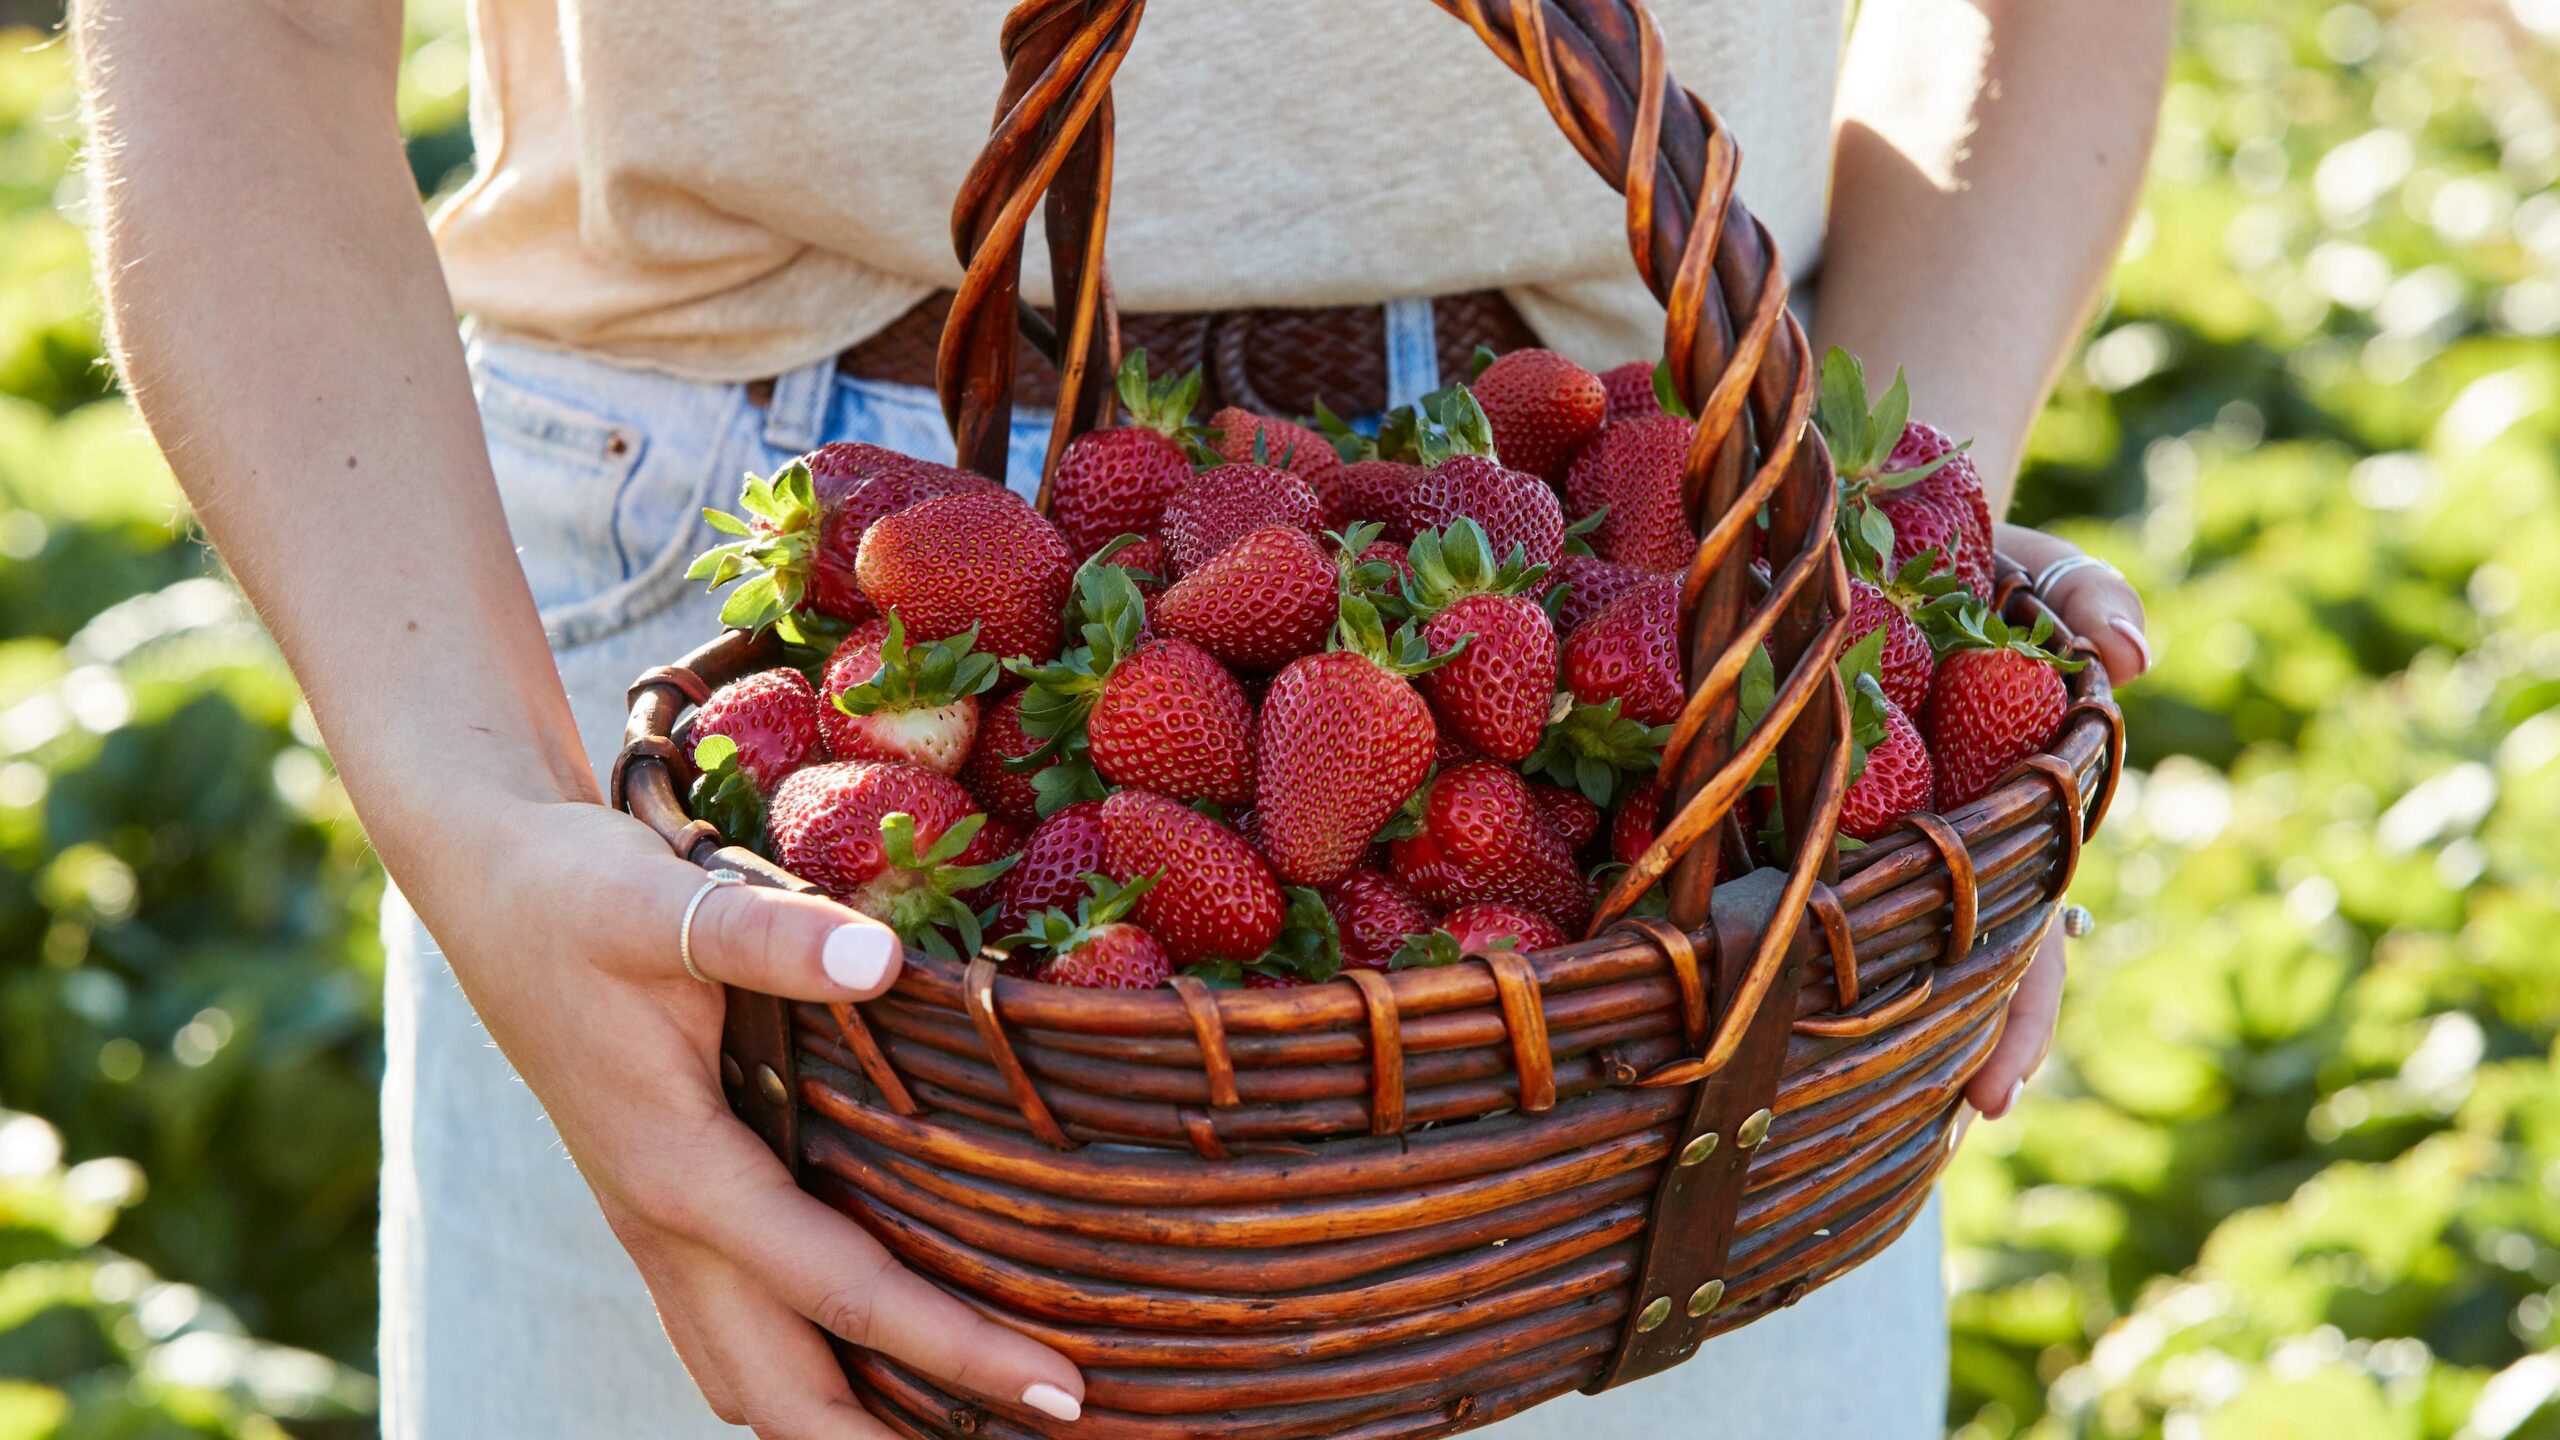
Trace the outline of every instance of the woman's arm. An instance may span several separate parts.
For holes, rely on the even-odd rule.
[[[794,1188],[782,1167],[724,1108],[715,1074],[720,992],[684,977],[675,958],[680,915],[703,878],[639,824],[602,807],[505,527],[451,313],[397,133],[393,104],[402,23],[398,0],[82,0],[73,15],[93,126],[102,276],[125,380],[209,533],[285,651],[375,846],[447,954],[489,1031],[540,1099],[650,1286],[679,1351],[716,1411],[769,1437],[886,1437],[855,1405],[811,1318],[981,1396],[1071,1410],[1083,1386],[1062,1356],[986,1321],[896,1265],[862,1231]],[[695,955],[713,976],[804,999],[841,1000],[877,994],[897,972],[896,942],[877,924],[820,899],[732,887],[702,905]]]
[[[2137,201],[2169,59],[2174,0],[1864,0],[1845,63],[1833,196],[1817,305],[1817,346],[1846,348],[1878,376],[1904,366],[1911,376],[1915,413],[1971,444],[1994,516],[2005,513],[2028,431],[2095,305]],[[1968,1085],[1968,1098],[1986,1116],[2003,1115],[2048,1048],[2063,982],[2062,939],[2051,934],[2016,994],[2001,1041]],[[2053,600],[2075,632],[2092,638],[2119,684],[2150,665],[2139,598],[2112,574],[2083,568],[2058,585]],[[2032,570],[2071,550],[2064,541],[2003,525],[1999,545]]]

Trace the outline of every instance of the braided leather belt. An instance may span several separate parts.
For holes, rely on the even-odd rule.
[[[1355,416],[1383,411],[1388,397],[1385,310],[1372,306],[1243,309],[1196,312],[1124,313],[1118,317],[1121,352],[1144,348],[1156,373],[1177,373],[1196,365],[1204,374],[1203,415],[1227,404],[1282,417],[1311,415],[1318,400],[1340,415]],[[840,355],[838,370],[851,377],[929,388],[951,293],[937,292],[879,333]],[[1501,351],[1537,344],[1535,335],[1499,291],[1480,291],[1436,297],[1432,303],[1442,382],[1463,378],[1478,345]],[[1045,409],[1055,404],[1057,377],[1053,365],[1026,339],[1019,346],[1015,404]],[[760,405],[769,394],[769,385],[750,387]]]

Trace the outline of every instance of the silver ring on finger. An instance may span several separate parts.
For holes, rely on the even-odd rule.
[[[2056,588],[2063,579],[2084,569],[2095,569],[2122,580],[2121,572],[2102,558],[2085,553],[2075,552],[2055,560],[2041,569],[2030,582],[2031,589],[2041,598],[2051,602]]]
[[[699,908],[714,891],[745,883],[745,876],[735,869],[721,868],[709,871],[703,884],[693,895],[684,910],[680,926],[679,946],[680,960],[685,973],[696,981],[706,984],[716,983],[698,968],[691,951],[691,933]]]
[[[2091,910],[2082,905],[2070,904],[2062,910],[2060,920],[2062,931],[2067,938],[2075,940],[2085,938],[2096,929],[2096,918]]]

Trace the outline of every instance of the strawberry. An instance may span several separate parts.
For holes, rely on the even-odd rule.
[[[1566,528],[1561,505],[1553,489],[1535,476],[1508,469],[1481,455],[1456,455],[1430,468],[1408,493],[1407,519],[1413,530],[1443,529],[1460,519],[1472,519],[1482,527],[1496,553],[1507,555],[1518,546],[1530,565],[1551,565],[1563,552]]]
[[[1428,773],[1437,734],[1430,709],[1408,681],[1441,663],[1410,624],[1390,640],[1372,602],[1355,594],[1342,600],[1337,649],[1295,660],[1272,681],[1263,701],[1257,729],[1256,822],[1262,845],[1278,875],[1297,885],[1331,885],[1351,870],[1374,837]]]
[[[1201,471],[1166,502],[1163,536],[1176,578],[1203,564],[1252,531],[1278,524],[1310,531],[1321,522],[1321,507],[1304,477],[1270,465],[1237,462]]]
[[[1601,826],[1602,816],[1599,806],[1579,791],[1548,783],[1538,782],[1531,785],[1530,789],[1542,812],[1566,843],[1569,850],[1579,853],[1596,837]]]
[[[1337,468],[1341,462],[1334,446],[1312,428],[1291,421],[1255,414],[1230,405],[1216,412],[1209,423],[1208,448],[1227,463],[1277,466],[1304,477],[1312,477]]]
[[[1863,767],[1845,792],[1838,823],[1841,832],[1863,842],[1878,839],[1890,831],[1902,816],[1931,809],[1934,803],[1934,770],[1922,737],[1901,707],[1887,699],[1882,701],[1883,736],[1864,753]]]
[[[1883,632],[1879,677],[1885,696],[1908,714],[1920,710],[1938,663],[1925,624],[1961,601],[1950,599],[1960,588],[1953,575],[1934,569],[1935,555],[1923,554],[1903,566],[1899,574],[1879,584],[1852,575],[1848,643],[1853,646],[1872,633]]]
[[[1482,900],[1500,900],[1526,905],[1571,933],[1588,923],[1592,903],[1562,838],[1546,820],[1526,782],[1506,766],[1478,760],[1452,767],[1433,778],[1424,792],[1415,831],[1390,844],[1394,872],[1427,902],[1452,907]]]
[[[1167,587],[1172,575],[1170,556],[1164,542],[1159,536],[1147,535],[1122,548],[1111,557],[1113,563],[1130,572],[1142,594],[1154,596]]]
[[[1378,523],[1385,538],[1400,544],[1410,540],[1409,497],[1414,486],[1426,472],[1421,465],[1390,459],[1367,459],[1348,463],[1320,478],[1320,488],[1326,499],[1326,524],[1336,530],[1363,521]]]
[[[1917,557],[1933,550],[1967,590],[1986,602],[1993,594],[1992,521],[1979,477],[1962,447],[1934,428],[1908,419],[1909,394],[1901,372],[1872,409],[1867,402],[1864,372],[1856,360],[1835,347],[1824,359],[1816,421],[1833,456],[1841,489],[1837,524],[1853,572],[1872,577],[1897,573]]]
[[[1071,914],[1062,908],[1045,909],[1025,919],[1022,931],[996,943],[1009,951],[1024,948],[1045,950],[1050,956],[1037,978],[1050,983],[1100,989],[1152,989],[1172,978],[1173,965],[1163,946],[1142,927],[1125,919],[1155,882],[1154,876],[1142,876],[1122,886],[1098,874]]]
[[[1401,593],[1412,614],[1424,622],[1423,639],[1431,649],[1449,657],[1424,680],[1424,688],[1444,730],[1486,757],[1515,763],[1529,757],[1543,733],[1556,686],[1559,645],[1545,610],[1532,597],[1546,577],[1546,566],[1524,564],[1518,546],[1499,563],[1477,522],[1460,518],[1444,533],[1427,529],[1417,534],[1408,557],[1412,577]]]
[[[1104,844],[1100,800],[1071,803],[1037,824],[1021,847],[1021,860],[1003,879],[997,895],[996,927],[1008,933],[1022,929],[1032,915],[1046,909],[1064,909],[1086,892],[1086,877],[1104,869]]]
[[[789,774],[805,764],[826,759],[818,700],[801,671],[785,667],[752,674],[715,690],[694,712],[685,731],[698,775],[691,789],[691,814],[712,823],[730,841],[760,849],[764,842],[767,799]]]
[[[1609,398],[1602,380],[1550,350],[1531,348],[1512,351],[1481,365],[1470,388],[1490,423],[1495,450],[1512,468],[1552,481],[1560,479],[1581,449],[1600,430]]]
[[[1102,803],[1101,817],[1105,840],[1105,872],[1123,881],[1153,874],[1157,882],[1140,896],[1133,917],[1160,940],[1173,962],[1181,966],[1221,959],[1248,960],[1264,954],[1281,935],[1286,903],[1268,865],[1236,831],[1166,796],[1142,790],[1122,790]]]
[[[1394,541],[1380,539],[1372,542],[1359,553],[1360,563],[1380,565],[1393,572],[1391,580],[1382,575],[1387,587],[1398,589],[1414,577],[1407,546]]]
[[[1392,969],[1423,968],[1456,963],[1467,955],[1506,949],[1529,953],[1564,945],[1569,938],[1553,921],[1526,907],[1506,902],[1482,901],[1458,907],[1447,915],[1435,931],[1413,936],[1392,959]]]
[[[705,510],[705,518],[715,530],[741,538],[705,551],[688,570],[688,578],[706,580],[715,589],[743,576],[751,576],[724,604],[721,622],[738,628],[761,629],[795,610],[806,610],[854,623],[870,617],[874,609],[857,584],[856,565],[859,543],[872,523],[912,504],[946,495],[1001,489],[984,477],[868,444],[847,441],[819,448],[767,479],[750,477],[741,494],[741,515]]]
[[[1676,597],[1677,581],[1611,561],[1567,552],[1550,569],[1550,579],[1566,589],[1551,602],[1555,625],[1560,635],[1570,635],[1580,625],[1626,593],[1637,588],[1657,587]]]
[[[1602,372],[1600,377],[1607,396],[1604,423],[1662,413],[1662,406],[1656,392],[1657,363],[1636,360]]]
[[[1680,415],[1659,414],[1611,424],[1573,461],[1564,489],[1566,512],[1576,520],[1599,517],[1588,543],[1597,556],[1643,570],[1673,574],[1687,571],[1699,540],[1687,518],[1682,476],[1696,424]]]
[[[1404,883],[1376,869],[1355,869],[1327,891],[1324,897],[1335,921],[1345,966],[1383,970],[1408,938],[1437,928],[1435,912],[1421,902]]]
[[[1574,630],[1563,644],[1561,666],[1564,682],[1578,702],[1596,705],[1620,699],[1625,717],[1650,726],[1675,722],[1685,700],[1675,631],[1677,595],[1670,587],[1645,587],[1631,591]]]
[[[1041,742],[1022,729],[1021,712],[1025,691],[1015,690],[983,711],[976,741],[958,778],[992,816],[1018,824],[1031,824],[1039,818],[1035,770],[1012,768],[1007,762],[1024,759],[1040,748]]]
[[[870,625],[859,628],[829,661],[823,688],[832,704],[820,715],[830,754],[841,760],[907,761],[944,775],[956,774],[968,756],[979,726],[979,696],[996,682],[999,671],[995,657],[974,651],[976,628],[955,637],[909,646],[899,613],[889,612],[878,642],[865,644]]]
[[[1192,641],[1229,666],[1271,670],[1322,647],[1337,618],[1340,582],[1335,561],[1312,535],[1295,525],[1272,525],[1251,532],[1195,568],[1164,592],[1150,609],[1150,621],[1160,632]]]
[[[862,539],[856,568],[865,594],[879,609],[897,611],[915,633],[942,636],[978,628],[978,646],[993,655],[1045,660],[1057,654],[1061,612],[1074,570],[1065,541],[1053,526],[1010,492],[994,491],[952,495],[919,503],[876,521]]]
[[[1054,753],[1067,753],[1080,743],[1101,779],[1184,798],[1241,806],[1254,797],[1253,714],[1241,684],[1209,652],[1180,637],[1148,635],[1145,604],[1128,573],[1110,564],[1087,564],[1077,578],[1084,644],[1049,665],[1015,664],[1014,671],[1032,682],[1021,711],[1024,729]]]
[[[1936,768],[1940,803],[1948,809],[1966,804],[1986,793],[2019,761],[2049,746],[2064,717],[2069,701],[2062,674],[2086,662],[2059,658],[2043,647],[2052,632],[2051,618],[2040,614],[2031,631],[2022,632],[1977,603],[1954,613],[1942,644],[1946,645],[1919,724]]]
[[[970,866],[957,863],[986,825],[966,791],[950,778],[907,764],[844,761],[806,767],[792,774],[775,793],[769,816],[775,859],[842,902],[889,924],[905,942],[950,959],[976,953],[983,939],[978,920],[961,895],[992,883],[1012,861]]]
[[[1115,382],[1128,423],[1078,435],[1064,448],[1050,482],[1049,514],[1076,558],[1085,558],[1121,534],[1149,534],[1160,528],[1165,502],[1190,479],[1194,469],[1182,442],[1203,380],[1197,368],[1180,377],[1149,381],[1143,349],[1126,356]]]
[[[1637,781],[1626,790],[1611,818],[1609,836],[1609,857],[1618,864],[1632,864],[1654,842],[1658,829],[1658,813],[1661,797],[1657,779],[1647,776]]]

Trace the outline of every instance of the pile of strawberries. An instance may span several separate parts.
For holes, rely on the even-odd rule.
[[[695,812],[930,952],[954,957],[997,946],[1013,974],[1086,987],[1151,988],[1186,970],[1220,983],[1278,987],[1327,980],[1341,969],[1444,964],[1483,948],[1542,949],[1582,932],[1612,875],[1651,846],[1661,816],[1653,770],[1685,697],[1677,625],[1681,579],[1698,544],[1681,488],[1694,425],[1653,370],[1639,363],[1596,376],[1543,349],[1480,357],[1475,379],[1388,415],[1372,437],[1321,411],[1311,426],[1227,409],[1195,426],[1199,374],[1153,379],[1135,354],[1117,377],[1125,421],[1074,439],[1053,476],[1048,516],[981,476],[864,444],[830,444],[747,490],[692,574],[730,593],[724,623],[777,630],[793,663],[723,686],[688,721]],[[2066,707],[2060,661],[1991,613],[1991,518],[1963,449],[1907,415],[1901,378],[1871,411],[1854,361],[1826,361],[1820,419],[1841,471],[1841,535],[1855,575],[1854,643],[1843,661],[1859,744],[1840,843],[1876,838],[1912,811],[1964,805],[2054,736]],[[1771,700],[1765,651],[1741,685],[1746,728]],[[1764,787],[1746,804],[1766,856],[1783,846]]]

